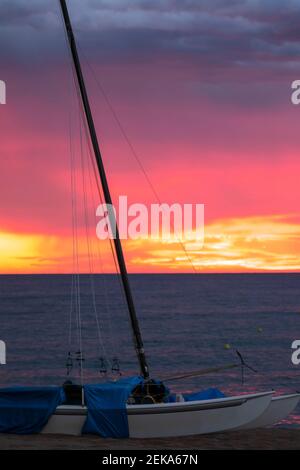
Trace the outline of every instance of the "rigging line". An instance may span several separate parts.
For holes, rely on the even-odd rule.
[[[76,158],[73,149],[71,155],[72,161],[71,165],[72,183],[72,221],[73,243],[73,269],[75,304],[75,310],[77,329],[77,335],[78,345],[80,349],[80,331],[79,333],[80,325],[79,313],[80,307],[80,287],[79,272],[78,249],[78,242],[77,219],[77,202],[76,193],[77,189],[75,167],[76,169]],[[73,140],[72,142],[72,149],[73,147]]]
[[[92,151],[90,138],[87,126],[87,123],[85,119],[83,119],[85,133],[86,135],[86,140],[88,144],[89,154],[93,169],[94,173],[94,176],[96,183],[100,200],[103,204],[102,194],[99,180],[95,162]],[[116,255],[114,250],[114,246],[111,239],[109,238],[110,249],[112,254],[115,270],[117,274],[117,278],[124,306],[127,312],[127,304],[124,291],[121,284],[119,267],[116,259]],[[72,67],[73,77],[75,88],[77,96],[77,101],[82,114],[83,116],[83,111],[82,102],[80,96],[79,86],[78,86],[75,75],[74,65],[72,62]]]
[[[118,285],[121,295],[123,307],[129,317],[129,313],[127,308],[127,304],[124,291],[121,282],[119,269],[114,249],[114,246],[109,236],[108,238],[109,244],[115,268]],[[84,121],[85,126],[86,138],[88,145],[90,160],[92,167],[97,188],[98,194],[101,204],[104,202],[102,196],[101,188],[99,182],[98,175],[92,150],[87,127],[86,121]],[[115,338],[113,334],[112,327],[110,310],[111,309],[107,308],[108,316],[108,325],[113,351],[117,357],[117,350],[115,342]],[[98,241],[97,245],[98,253],[100,259],[102,264],[102,258],[100,252],[99,246],[100,242]],[[108,306],[107,297],[107,293],[105,289],[105,299]],[[104,277],[104,283],[107,288],[106,280]]]
[[[78,353],[79,368],[80,380],[82,386],[83,384],[83,378],[84,374],[83,367],[83,361],[82,338],[82,329],[81,306],[81,295],[80,276],[79,253],[78,230],[78,210],[77,195],[77,191],[79,188],[78,182],[78,178],[76,172],[76,164],[75,166],[75,188],[74,195],[76,212],[75,215],[75,241],[76,263],[77,290],[78,321],[79,350]],[[80,127],[80,120],[78,120],[79,129]]]
[[[71,103],[72,105],[71,96],[71,85],[69,88],[69,101],[70,105],[69,110],[69,117],[68,121],[69,125],[69,140],[70,162],[70,185],[71,199],[72,221],[72,236],[73,268],[73,272],[71,276],[71,295],[70,304],[69,327],[69,348],[71,348],[72,340],[72,326],[73,320],[74,298],[75,285],[74,272],[75,262],[74,239],[74,212],[73,189],[73,167],[72,158],[73,160],[72,153],[72,133],[71,110]],[[71,75],[69,78],[69,85],[70,85]]]
[[[92,298],[95,317],[97,329],[99,344],[102,350],[104,356],[108,362],[109,362],[107,353],[104,344],[103,338],[101,333],[101,329],[99,320],[96,300],[94,278],[94,267],[93,262],[90,242],[89,227],[90,226],[89,222],[87,198],[85,170],[84,157],[83,152],[82,129],[82,119],[80,121],[80,137],[81,159],[82,185],[83,190],[84,212],[85,225],[86,237],[88,256],[89,267],[90,273],[90,281],[92,294]],[[80,112],[80,117],[82,118],[82,115]]]
[[[240,367],[240,364],[234,363],[230,364],[227,364],[222,366],[203,369],[196,371],[192,371],[171,376],[165,376],[162,380],[164,381],[162,382],[177,380],[194,377],[196,377],[212,373],[215,373],[226,370]]]
[[[103,87],[97,77],[93,68],[79,44],[78,43],[78,47],[101,93],[118,126],[121,133],[124,139],[132,153],[149,186],[155,197],[160,206],[162,203],[158,194],[145,169],[123,126],[112,104],[104,90]],[[194,272],[194,273],[198,274],[199,272],[194,264],[183,243],[177,236],[177,241],[182,249],[184,253]]]
[[[81,348],[81,335],[80,330],[81,326],[80,315],[80,290],[79,267],[78,242],[78,226],[77,213],[78,209],[77,198],[77,187],[76,164],[76,154],[74,150],[73,138],[71,142],[72,146],[72,166],[71,170],[72,178],[72,193],[73,215],[72,213],[73,219],[72,223],[73,235],[73,244],[74,266],[74,273],[76,309],[77,332],[78,338],[78,344],[80,350]]]
[[[101,191],[95,160],[93,157],[93,154],[86,121],[84,121],[85,127],[86,136],[88,144],[90,159],[91,162],[98,191],[98,193],[101,203],[103,204],[102,192]],[[108,237],[109,242],[115,268],[117,275],[118,273],[117,278],[122,297],[124,306],[126,310],[128,312],[126,299],[123,287],[122,286],[120,278],[120,272],[116,257],[114,245],[110,237]]]
[[[111,315],[108,303],[108,289],[106,279],[103,268],[103,264],[104,265],[100,249],[100,241],[96,238],[96,248],[98,257],[100,264],[101,273],[102,275],[100,276],[102,285],[103,287],[102,291],[104,295],[104,308],[108,322],[109,335],[112,349],[114,357],[116,354],[116,350],[113,332],[112,329]],[[95,196],[93,191],[94,185],[92,179],[91,170],[90,165],[91,167],[91,160],[89,157],[88,162],[88,171],[89,185],[92,202],[94,208],[96,208]],[[103,205],[103,201],[100,193],[100,201]]]
[[[104,203],[102,196],[102,194],[99,180],[97,176],[98,175],[96,165],[93,156],[93,152],[92,152],[90,139],[88,139],[89,151],[90,157],[92,164],[94,175],[96,182],[98,190],[99,197],[102,204]],[[110,237],[108,237],[109,243],[113,258],[116,271],[118,273],[120,272],[116,258],[114,246]],[[88,136],[88,131],[86,121],[85,123],[85,129]],[[123,288],[122,291],[123,293]]]
[[[83,119],[86,136],[86,140],[88,144],[90,158],[92,163],[94,173],[100,199],[103,204],[103,200],[98,173],[96,166],[96,163],[94,158],[94,154],[91,145],[90,136],[87,124],[86,119]],[[84,113],[83,106],[80,94],[79,86],[76,79],[75,70],[70,51],[69,52],[70,57],[73,76],[74,83],[77,95],[78,103],[82,114]],[[116,272],[120,274],[119,267],[116,258],[115,249],[111,239],[109,238],[110,247],[112,254]],[[118,277],[121,290],[123,294],[125,300],[125,296],[119,277]],[[66,33],[65,32],[66,41],[68,41]],[[127,301],[126,304],[127,306]]]
[[[69,142],[70,164],[70,188],[71,196],[72,230],[72,249],[73,267],[73,271],[71,275],[71,297],[70,302],[69,325],[69,332],[68,336],[69,348],[71,347],[72,339],[73,310],[75,307],[75,318],[76,316],[76,302],[74,305],[74,295],[77,300],[76,288],[75,275],[74,273],[75,269],[75,250],[74,241],[75,237],[74,230],[74,186],[73,163],[74,158],[73,153],[72,128],[72,115],[71,111],[72,105],[72,79],[71,68],[69,72],[68,83],[68,97],[69,105],[68,122]],[[69,50],[67,46],[67,35],[64,27],[63,29],[66,45],[68,52],[68,56],[71,64],[71,59]],[[63,25],[63,19],[62,14],[59,3],[59,0],[57,0],[59,15]]]
[[[82,354],[82,335],[81,331],[80,290],[79,265],[78,248],[78,239],[77,216],[77,204],[76,191],[77,187],[76,168],[76,154],[75,154],[72,136],[72,119],[70,119],[70,145],[71,167],[71,176],[72,210],[72,226],[73,248],[73,268],[74,272],[72,278],[74,281],[75,307],[75,315],[77,323],[78,342],[80,350],[80,354]],[[67,32],[64,26],[64,22],[62,13],[59,2],[58,0],[58,9],[60,13],[60,16],[63,27],[65,41],[73,78],[74,85],[78,94],[77,84],[75,74],[74,65],[72,59],[71,52],[68,46],[68,41]],[[83,386],[83,363],[80,359],[80,381]],[[70,93],[71,103],[72,108],[72,93]]]
[[[76,269],[77,291],[77,315],[78,335],[79,349],[78,354],[79,352],[79,358],[80,376],[81,384],[83,384],[83,370],[82,353],[83,355],[82,348],[82,330],[81,307],[81,293],[80,278],[79,255],[78,232],[78,226],[76,221],[76,232],[75,230],[76,236],[75,242],[76,250]]]
[[[77,197],[77,189],[76,166],[76,150],[74,144],[73,135],[72,106],[75,104],[73,100],[74,96],[72,92],[72,88],[70,85],[70,109],[69,118],[70,132],[69,136],[70,140],[71,173],[71,187],[72,221],[72,236],[73,258],[73,271],[72,275],[73,293],[73,299],[72,299],[75,310],[75,316],[77,327],[77,338],[79,349],[80,347],[80,304],[81,306],[80,291],[79,266],[78,231],[78,227],[77,212],[78,208]],[[72,85],[72,74],[70,74],[70,82]],[[73,81],[74,79],[74,71],[73,73]],[[72,331],[72,324],[70,328]]]
[[[74,264],[75,291],[76,305],[77,330],[79,350],[78,353],[79,357],[77,358],[79,362],[79,372],[81,384],[83,384],[83,363],[82,340],[82,330],[81,307],[80,279],[79,253],[78,234],[78,205],[77,201],[78,179],[76,171],[76,153],[73,147],[73,138],[72,141],[72,169],[73,185],[72,189],[73,205],[73,236]],[[73,79],[76,90],[76,82],[74,73],[74,69],[72,68]],[[78,112],[78,104],[76,100],[77,108]],[[78,119],[78,125],[80,125],[80,121]]]
[[[103,200],[102,195],[100,184],[96,167],[95,160],[93,157],[93,152],[91,147],[91,143],[88,130],[86,121],[83,119],[85,133],[86,135],[86,141],[88,145],[88,151],[90,158],[90,164],[91,162],[98,193],[101,204],[103,204]],[[119,269],[114,249],[114,245],[110,237],[108,237],[111,252],[115,268],[117,280],[119,288],[121,295],[123,307],[129,317],[129,315],[125,294],[121,282]],[[108,323],[109,331],[113,348],[113,352],[115,353],[115,357],[117,356],[116,352],[116,346],[114,340],[114,336],[112,330],[111,317],[109,308],[107,309],[109,322]],[[101,259],[99,244],[97,246],[99,257]],[[78,91],[78,100],[80,97]],[[104,279],[105,285],[107,281]],[[106,297],[106,290],[105,295]],[[104,298],[107,299],[107,297]]]
[[[75,195],[74,197],[75,192],[74,169],[74,155],[72,155],[72,176],[73,180],[72,185],[72,202],[73,206],[72,219],[73,244],[73,269],[74,287],[75,309],[76,320],[77,330],[77,335],[78,333],[78,291],[77,274],[76,251],[76,206]],[[79,336],[77,339],[78,339],[79,342]]]
[[[73,312],[74,304],[73,306],[74,287],[74,278],[72,274],[71,279],[71,290],[70,303],[69,322],[69,329],[68,338],[69,348],[71,348],[72,342],[72,330],[73,316]]]
[[[134,305],[131,296],[131,292],[129,288],[128,280],[125,263],[121,246],[119,239],[117,239],[118,243],[114,241],[115,253],[118,259],[118,264],[122,262],[120,265],[120,273],[122,277],[122,286],[126,293],[126,303],[128,310],[134,342],[140,366],[143,372],[143,375],[148,376],[148,370],[144,354],[142,342],[134,309]],[[69,22],[68,13],[64,2],[65,8],[62,12],[63,21],[66,28],[66,38],[69,43],[70,49],[70,53],[73,59],[72,40],[67,31],[66,18]],[[100,153],[98,147],[97,139],[95,137],[95,157],[97,158],[97,166],[102,165]],[[78,88],[76,86],[77,93],[79,93],[79,87],[81,98],[82,96],[82,90],[78,79]],[[75,60],[72,61],[73,65],[72,70],[74,70],[74,74],[78,75],[77,68],[75,72]],[[103,168],[103,177],[106,187],[107,185],[105,173]],[[106,189],[108,193],[108,200],[110,200],[110,196],[108,186]],[[85,107],[83,100],[81,102],[82,107]],[[93,132],[95,133],[93,122],[92,121]],[[76,47],[75,50],[75,59],[77,55]],[[96,154],[96,150],[98,150],[99,155]],[[92,138],[91,134],[89,138]],[[120,283],[119,276],[118,278]],[[94,148],[94,141],[93,146]]]
[[[123,307],[129,318],[129,311],[128,311],[126,299],[123,287],[121,282],[120,275],[119,267],[116,258],[116,256],[113,243],[110,237],[108,237],[109,242],[115,268],[117,275],[117,280],[119,288],[121,295]],[[97,171],[90,144],[90,140],[88,139],[89,150],[90,156],[90,161],[92,162],[92,166],[97,187],[100,200],[103,205],[103,203],[102,195],[101,191],[98,178],[97,177]],[[87,126],[86,128],[86,132],[88,133]],[[109,326],[109,327],[111,331],[111,326]],[[109,316],[109,320],[110,322],[110,318]]]
[[[65,40],[72,71],[74,83],[77,94],[78,100],[80,104],[80,107],[83,113],[83,104],[81,100],[80,94],[79,85],[76,79],[76,74],[74,62],[73,62],[70,48],[68,46],[68,37],[66,29],[64,26],[64,20],[61,8],[60,7],[60,1],[58,0],[59,8],[60,15],[63,26]],[[120,278],[120,272],[116,257],[115,248],[113,243],[111,239],[109,238],[110,247],[117,275],[118,282],[122,297],[124,306],[129,315],[128,307],[127,309],[127,303],[123,287]],[[89,147],[90,151],[90,155],[95,174],[95,178],[97,183],[99,195],[101,199],[101,191],[99,183],[98,173],[96,169],[95,163],[91,149],[90,135],[87,127],[87,123],[84,118],[84,126],[88,137],[87,140]]]
[[[78,270],[78,259],[76,263],[78,255],[78,246],[76,246],[77,234],[77,210],[76,187],[76,158],[72,135],[72,120],[71,123],[71,138],[70,142],[71,154],[71,186],[72,208],[72,222],[73,256],[73,271],[74,287],[75,309],[75,313],[77,325],[78,340],[78,344],[80,343],[80,339],[78,331],[79,327],[79,319],[78,314],[80,303],[79,287]]]
[[[85,133],[86,135],[86,140],[88,144],[89,154],[93,169],[94,173],[95,180],[97,185],[99,197],[103,205],[102,193],[95,160],[93,151],[91,147],[91,144],[89,132],[87,124],[86,119],[83,119]],[[116,257],[115,248],[113,242],[109,236],[109,242],[112,255],[116,272],[120,274],[118,263]],[[75,85],[78,101],[82,114],[82,116],[84,112],[83,107],[81,99],[79,87],[76,81],[74,67],[72,67]],[[127,304],[124,291],[119,277],[118,275],[118,280],[124,301],[125,307]]]

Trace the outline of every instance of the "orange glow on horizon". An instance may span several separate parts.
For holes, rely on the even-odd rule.
[[[197,242],[189,241],[184,242],[186,253],[178,242],[146,239],[130,240],[124,241],[124,248],[129,272],[154,273],[193,272],[191,261],[197,271],[202,272],[300,272],[300,218],[293,215],[270,215],[239,218],[232,218],[216,220],[206,225],[205,230],[205,241],[202,248]],[[72,237],[64,236],[0,232],[0,273],[4,274],[65,273],[73,272]],[[92,240],[93,264],[95,272],[115,272],[114,266],[108,242],[98,242],[96,238]],[[81,236],[79,242],[80,247],[79,264],[79,272],[89,272],[89,265],[85,237]]]

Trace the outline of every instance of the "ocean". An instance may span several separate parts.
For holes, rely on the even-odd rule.
[[[244,359],[256,372],[245,369],[243,384],[240,367],[222,372],[167,382],[168,386],[177,392],[184,392],[216,386],[226,393],[252,392],[273,389],[281,393],[289,393],[300,389],[299,377],[300,367],[291,363],[291,344],[296,339],[300,339],[300,274],[153,274],[143,275],[137,274],[130,277],[151,374],[155,379],[233,363],[238,363],[237,350],[243,355]],[[0,280],[0,339],[5,341],[7,350],[7,365],[0,365],[0,385],[35,384],[60,384],[67,378],[78,379],[79,370],[76,352],[81,349],[83,357],[83,376],[85,382],[97,382],[112,376],[111,365],[119,365],[122,375],[138,374],[138,366],[134,351],[128,316],[118,278],[114,275],[80,275],[80,330],[78,326],[78,318],[71,307],[75,300],[72,294],[72,277],[68,275],[1,275]],[[283,424],[289,426],[300,425],[300,407]],[[72,369],[67,377],[66,363],[69,351],[72,356]],[[108,375],[99,372],[106,368]]]

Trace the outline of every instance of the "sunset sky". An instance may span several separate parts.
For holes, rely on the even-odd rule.
[[[291,82],[300,78],[300,6],[297,0],[239,0],[80,0],[69,0],[68,5],[79,49],[104,160],[114,199],[120,195],[128,195],[129,201],[149,204],[156,201],[96,82],[95,76],[108,98],[161,200],[168,203],[205,203],[205,242],[203,247],[191,242],[186,244],[189,260],[179,244],[143,239],[124,243],[129,272],[192,272],[191,262],[199,272],[300,271],[300,108],[291,104]],[[56,273],[73,271],[70,182],[69,115],[75,111],[70,104],[70,62],[57,0],[2,0],[0,4],[0,78],[7,84],[7,105],[0,105],[0,273]],[[91,228],[93,248],[101,251],[101,268],[96,264],[95,271],[114,271],[107,244],[97,244],[94,224]],[[88,267],[85,245],[85,229],[82,223],[78,229],[81,242],[80,269],[85,272]],[[79,134],[74,131],[74,147],[79,146]],[[90,209],[94,214],[95,208],[90,199]]]

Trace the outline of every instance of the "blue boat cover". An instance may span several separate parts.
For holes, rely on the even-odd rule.
[[[131,393],[135,387],[143,382],[143,378],[137,376],[129,378],[122,379],[115,382],[109,382],[101,384],[92,384],[84,386],[84,390],[85,400],[88,410],[87,418],[82,431],[83,433],[98,434],[104,437],[125,438],[129,436],[128,422],[126,408],[126,403]]]
[[[185,401],[206,400],[219,398],[223,398],[225,397],[224,393],[219,390],[216,388],[208,388],[208,389],[201,391],[187,394],[183,394]]]
[[[219,390],[215,388],[210,388],[208,389],[191,393],[187,394],[183,394],[184,401],[190,401],[205,400],[212,399],[221,398],[225,397],[224,393]],[[175,402],[176,400],[176,394],[170,394],[168,398],[169,403],[170,402]]]
[[[55,410],[64,400],[64,393],[62,387],[40,387],[37,386],[33,387],[18,387],[0,388],[0,433],[28,434],[39,433],[46,424],[48,420]]]
[[[55,412],[56,407],[62,404],[66,400],[63,387],[13,387],[0,389],[0,433],[31,434],[40,432],[46,424],[51,415]],[[128,421],[126,409],[127,400],[134,388],[145,381],[142,377],[136,376],[119,380],[115,382],[109,382],[101,384],[92,384],[84,386],[85,401],[88,409],[87,417],[83,429],[83,433],[99,434],[103,437],[125,438],[129,436]],[[203,391],[183,395],[185,401],[204,400],[219,398],[226,396],[216,388],[210,388]],[[176,399],[176,395],[169,395],[168,401],[173,403]]]

